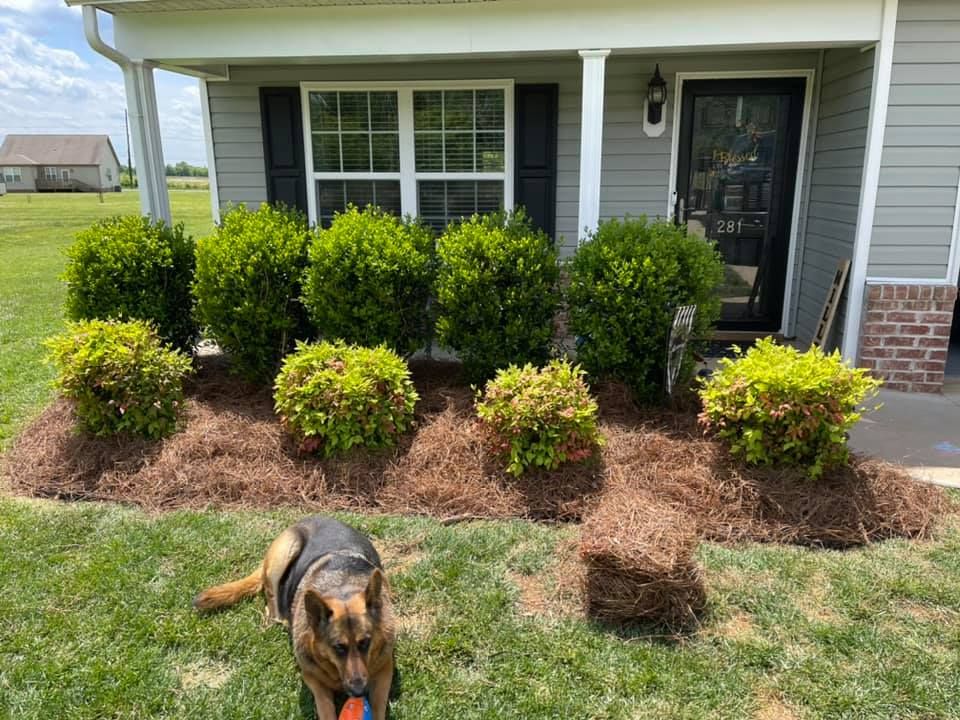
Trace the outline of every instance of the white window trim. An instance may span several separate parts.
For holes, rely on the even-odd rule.
[[[405,215],[418,216],[417,180],[495,180],[504,182],[504,208],[511,211],[514,206],[514,82],[511,78],[462,81],[354,82],[304,82],[300,83],[306,176],[308,180],[307,199],[309,222],[314,225],[318,223],[316,195],[316,181],[321,180],[400,180],[401,212]],[[416,172],[413,121],[413,92],[419,90],[459,90],[500,89],[504,91],[504,171],[497,173],[436,173]],[[319,91],[362,92],[396,90],[398,98],[398,136],[400,172],[364,172],[314,172],[312,136],[310,121],[309,93]]]
[[[22,183],[22,169],[16,166],[2,167],[2,176],[4,182],[15,183]]]
[[[788,327],[792,309],[794,284],[798,282],[794,270],[796,264],[800,213],[802,198],[802,184],[806,175],[807,149],[810,140],[813,109],[813,94],[816,77],[815,68],[804,69],[685,72],[677,72],[671,144],[671,158],[667,204],[667,218],[673,219],[676,194],[679,153],[679,128],[682,110],[684,81],[706,79],[743,79],[801,77],[806,79],[801,124],[801,132],[797,163],[788,252],[780,327],[774,332],[782,334]]]

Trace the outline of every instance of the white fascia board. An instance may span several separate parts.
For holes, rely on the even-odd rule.
[[[793,0],[740,0],[735,4],[704,0],[651,0],[641,3],[631,0],[526,0],[520,2],[414,5],[277,8],[247,10],[135,13],[114,16],[116,46],[130,57],[177,63],[187,58],[194,62],[251,60],[303,62],[311,60],[415,56],[419,57],[529,52],[555,52],[597,47],[635,51],[673,49],[713,49],[775,46],[816,47],[873,43],[881,37],[881,0]]]

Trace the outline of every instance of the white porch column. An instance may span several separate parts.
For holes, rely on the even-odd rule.
[[[884,0],[881,33],[881,38],[876,47],[874,58],[871,105],[868,118],[867,141],[861,179],[861,191],[848,285],[848,295],[841,351],[844,358],[852,363],[858,361],[861,323],[863,319],[863,305],[880,174],[891,82],[898,7],[898,0]]]
[[[130,123],[132,149],[136,164],[137,178],[140,194],[141,211],[155,220],[162,220],[169,224],[171,218],[160,135],[158,114],[152,64],[141,61],[132,61],[123,70]]]
[[[578,244],[584,241],[588,233],[596,229],[599,219],[604,97],[605,61],[611,51],[607,49],[579,51],[583,64],[579,191],[578,232]]]

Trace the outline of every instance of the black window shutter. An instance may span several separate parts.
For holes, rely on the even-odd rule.
[[[554,84],[517,84],[515,88],[515,150],[516,168],[514,194],[515,204],[524,206],[535,224],[553,238],[555,234],[556,204],[558,87]]]
[[[262,87],[260,91],[260,96],[267,194],[269,203],[283,203],[307,212],[305,164],[303,139],[300,89],[295,87]]]

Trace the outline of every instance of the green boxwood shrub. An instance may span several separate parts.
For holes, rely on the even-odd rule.
[[[486,381],[500,368],[528,362],[540,363],[548,359],[553,332],[553,320],[558,304],[558,256],[552,240],[542,232],[535,229],[521,209],[511,214],[497,213],[485,216],[474,216],[465,222],[450,225],[437,242],[438,267],[437,284],[437,331],[440,344],[458,353],[470,380]]]
[[[358,446],[377,447],[392,445],[412,424],[414,407],[418,397],[411,381],[408,367],[404,360],[385,347],[367,348],[337,342],[299,343],[297,349],[285,359],[275,384],[275,408],[285,429],[295,437],[304,452],[318,452],[326,456]]]
[[[307,261],[308,231],[305,216],[295,211],[263,204],[254,213],[241,206],[227,212],[213,234],[198,241],[196,279],[193,287],[197,316],[209,335],[232,357],[232,369],[249,380],[261,381],[272,377],[282,357],[292,348],[295,341],[309,336],[309,326],[300,300],[301,280]]]
[[[182,223],[171,227],[138,215],[129,215],[99,220],[77,234],[74,242],[66,251],[68,261],[62,279],[67,283],[66,314],[71,320],[104,319],[139,319],[152,322],[163,339],[186,351],[191,349],[197,335],[197,327],[191,311],[192,299],[190,288],[194,277],[195,257],[193,239],[184,234]]]
[[[858,408],[876,393],[881,383],[867,374],[866,370],[849,367],[837,352],[826,354],[816,346],[803,353],[767,338],[759,341],[744,353],[737,349],[738,357],[721,359],[719,369],[704,382],[700,393],[703,404],[701,423],[718,437],[727,441],[733,454],[755,465],[787,464],[806,467],[811,477],[819,477],[826,468],[845,462],[848,458],[847,433],[861,417]]]
[[[337,215],[329,229],[318,229],[311,240],[309,262],[304,281],[303,300],[311,319],[323,337],[342,339],[349,343],[371,346],[384,344],[401,354],[409,354],[425,346],[433,329],[427,310],[434,278],[433,239],[429,229],[414,222],[406,222],[372,207],[361,211],[352,206],[345,212]]]
[[[49,359],[58,369],[57,387],[72,403],[80,428],[96,436],[125,433],[156,440],[176,430],[178,417],[183,405],[182,379],[192,371],[190,357],[163,344],[151,325],[143,321],[90,320],[70,324],[64,333],[48,340]]]
[[[590,457],[602,442],[597,423],[597,404],[590,394],[581,369],[563,360],[555,360],[541,370],[530,364],[521,367],[511,366],[498,372],[495,378],[488,382],[476,409],[492,450],[506,459],[508,471],[518,476],[531,467],[553,470],[567,462],[575,462]]]
[[[591,376],[618,379],[628,384],[640,400],[652,401],[661,397],[665,380],[666,349],[675,307],[694,303],[698,307],[693,337],[706,337],[719,315],[720,303],[715,291],[723,276],[723,263],[713,246],[666,221],[649,222],[642,217],[602,222],[587,242],[580,246],[569,265],[570,284],[566,294],[570,329],[579,339],[577,358]],[[688,357],[682,379],[687,379],[693,364]]]

